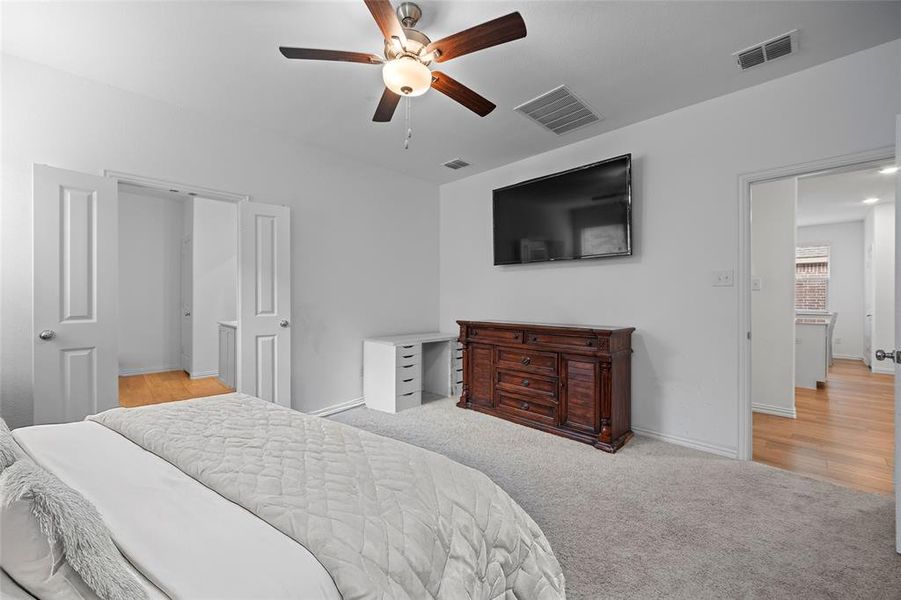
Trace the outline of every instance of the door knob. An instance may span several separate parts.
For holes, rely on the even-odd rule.
[[[41,340],[47,341],[55,337],[55,332],[49,329],[45,329],[40,332],[38,336]]]
[[[875,356],[876,360],[881,361],[888,359],[893,362],[901,363],[901,352],[894,350],[887,352],[881,349],[875,351]]]
[[[289,325],[289,321],[285,319],[282,319],[279,323],[279,325],[283,328],[287,328]]]

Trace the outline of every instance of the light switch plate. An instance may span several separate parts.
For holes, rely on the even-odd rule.
[[[752,278],[751,283],[751,287],[752,291],[760,291],[762,288],[762,283],[761,278]]]
[[[734,270],[720,270],[718,271],[714,271],[714,275],[713,286],[718,287],[732,287],[734,284]]]

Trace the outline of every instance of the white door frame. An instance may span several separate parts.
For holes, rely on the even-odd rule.
[[[152,178],[114,170],[104,169],[101,175],[111,178],[116,179],[118,183],[124,183],[142,187],[165,191],[176,190],[192,195],[200,196],[204,198],[235,203],[252,200],[252,196],[245,194],[239,194],[176,182]]]
[[[101,175],[116,180],[117,184],[123,183],[145,188],[167,192],[173,190],[193,196],[237,204],[245,201],[249,201],[253,198],[247,194],[240,194],[198,186],[138,175],[130,173],[104,169]],[[237,269],[236,289],[240,296],[241,266],[239,262]],[[236,353],[236,363],[240,365],[241,355],[240,346]],[[235,235],[237,244],[240,244],[240,232],[236,226]],[[181,351],[178,363],[184,368],[181,364]],[[180,306],[180,319],[183,308]],[[236,317],[240,322],[240,313]]]
[[[894,159],[895,146],[886,146],[879,149],[798,164],[740,175],[738,180],[739,196],[738,262],[736,278],[739,314],[738,323],[738,430],[737,459],[751,461],[753,453],[751,390],[751,345],[750,341],[751,321],[751,234],[750,227],[751,211],[750,201],[752,184],[789,177],[795,177],[832,169]]]

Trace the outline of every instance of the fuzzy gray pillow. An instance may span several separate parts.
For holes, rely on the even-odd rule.
[[[78,492],[29,460],[19,460],[4,470],[0,478],[0,500],[5,508],[26,506],[33,516],[40,530],[52,546],[59,545],[65,560],[91,590],[102,600],[147,600],[146,591],[123,564],[124,559],[111,539],[108,529],[94,506]]]
[[[4,420],[0,417],[0,472],[14,463],[17,459],[22,457],[23,453],[11,433],[7,425]]]

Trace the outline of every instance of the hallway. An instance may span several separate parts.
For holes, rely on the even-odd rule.
[[[829,373],[828,384],[815,390],[796,388],[796,419],[757,413],[753,413],[753,457],[755,461],[864,491],[891,494],[893,490],[893,425],[894,403],[893,376],[871,373],[862,361],[836,359]]]
[[[185,371],[171,371],[119,377],[119,400],[120,406],[128,408],[179,400],[229,393],[235,390],[225,386],[217,377],[208,377],[191,380]]]

